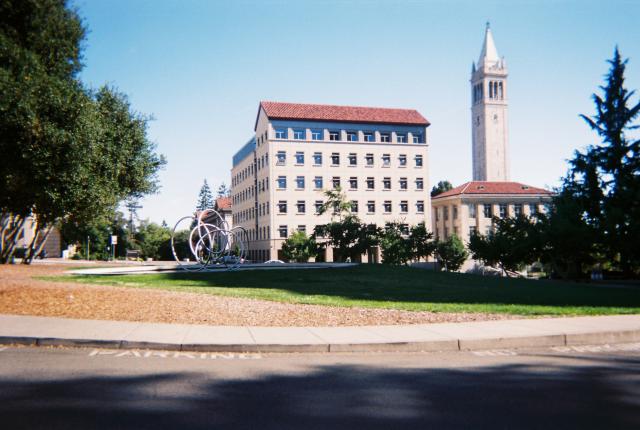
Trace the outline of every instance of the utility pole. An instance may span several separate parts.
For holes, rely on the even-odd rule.
[[[87,244],[86,259],[89,260],[90,258],[90,249],[89,251],[90,243],[90,236],[87,236]]]

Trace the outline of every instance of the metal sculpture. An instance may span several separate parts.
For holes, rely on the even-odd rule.
[[[186,216],[178,220],[171,233],[171,248],[174,259],[183,270],[190,271],[207,271],[225,269],[230,270],[237,269],[245,260],[248,247],[248,236],[246,230],[242,227],[238,226],[230,229],[226,220],[214,209],[205,209],[190,216]],[[181,260],[176,251],[176,232],[186,228],[185,223],[189,223],[188,249],[196,264],[190,263],[191,258],[187,257],[186,262]]]

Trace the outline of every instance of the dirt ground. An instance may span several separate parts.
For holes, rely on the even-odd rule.
[[[35,264],[31,266],[17,265],[0,265],[0,314],[9,314],[64,317],[68,318],[196,324],[245,326],[336,326],[418,324],[448,322],[464,322],[516,318],[508,315],[417,312],[395,310],[352,308],[282,303],[258,300],[217,296],[207,294],[187,293],[168,291],[46,281],[33,279],[34,276],[60,275],[70,267],[59,265]]]

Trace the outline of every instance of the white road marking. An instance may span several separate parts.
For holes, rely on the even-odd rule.
[[[181,352],[159,351],[153,351],[149,350],[145,351],[133,350],[116,350],[94,349],[88,355],[89,357],[106,356],[110,356],[116,358],[128,357],[137,358],[164,358],[183,359],[194,360],[198,359],[203,360],[231,360],[235,359],[244,360],[253,360],[262,358],[261,354],[251,353],[215,353]]]
[[[574,352],[583,353],[587,352],[592,353],[620,352],[623,351],[640,351],[640,343],[629,343],[625,344],[621,344],[611,345],[607,344],[603,345],[584,345],[568,346],[552,347],[551,349],[556,352],[566,353],[570,353]]]
[[[483,351],[471,351],[474,355],[483,357],[488,356],[514,356],[518,355],[515,351],[511,350],[485,350]]]

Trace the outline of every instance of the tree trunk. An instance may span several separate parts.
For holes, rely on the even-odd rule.
[[[5,243],[3,244],[3,248],[0,257],[0,263],[5,264],[10,262],[15,252],[20,235],[22,231],[27,220],[27,217],[21,217],[18,215],[8,224],[13,224],[8,228],[9,232],[4,238]]]
[[[29,254],[24,257],[23,262],[25,264],[30,264],[42,251],[48,239],[53,228],[53,226],[50,226],[45,229],[44,235],[42,235],[42,239],[38,243],[37,239],[41,232],[41,229],[38,229],[29,247]]]

